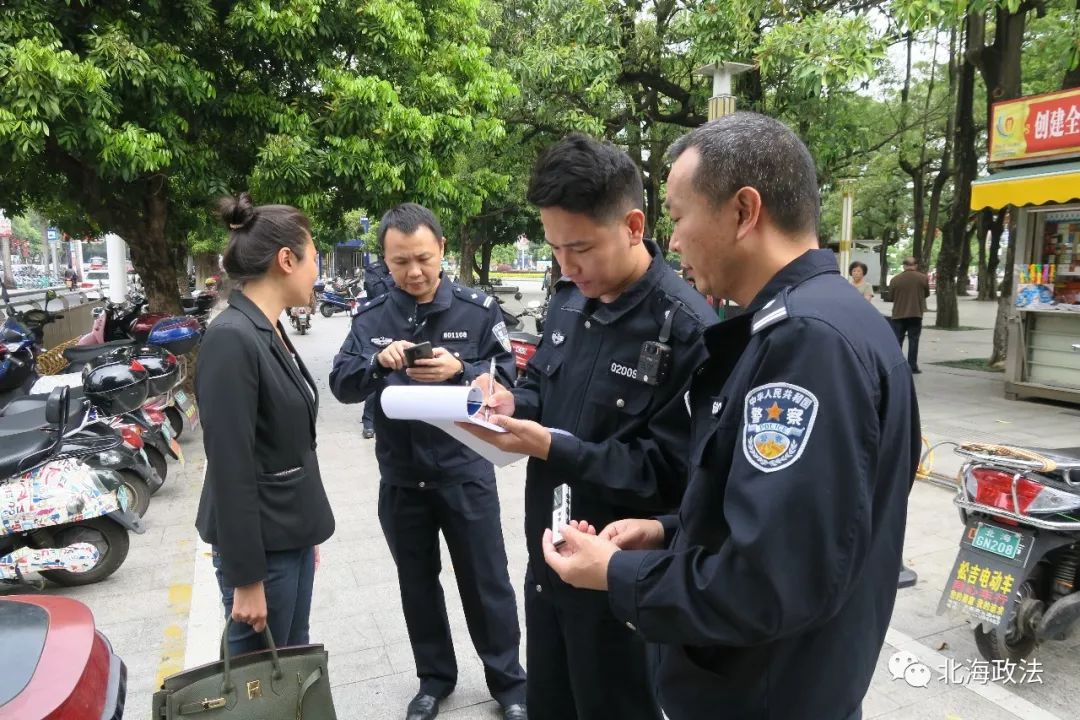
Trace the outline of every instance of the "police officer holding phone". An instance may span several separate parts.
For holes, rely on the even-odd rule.
[[[568,484],[572,516],[601,527],[622,518],[641,517],[678,506],[684,486],[690,420],[684,398],[691,373],[706,356],[701,334],[715,316],[702,296],[677,276],[656,244],[644,240],[643,186],[640,172],[627,153],[611,145],[575,134],[549,148],[538,160],[529,184],[528,199],[539,208],[547,240],[564,273],[552,296],[542,339],[521,383],[510,391],[500,388],[487,400],[507,433],[474,432],[504,449],[530,454],[526,485],[526,539],[529,555],[525,594],[529,710],[534,718],[561,720],[605,718],[659,720],[641,639],[611,612],[604,594],[572,588],[546,566],[540,544],[544,530],[551,525],[556,489]],[[487,392],[486,377],[475,383]]]
[[[440,224],[428,209],[409,202],[387,211],[379,226],[379,243],[395,282],[390,291],[362,303],[330,374],[330,388],[339,401],[352,404],[367,399],[375,406],[376,452],[380,468],[379,519],[397,567],[402,604],[421,688],[407,708],[406,720],[429,720],[437,715],[439,702],[453,691],[457,680],[457,667],[441,584],[439,532],[443,534],[452,559],[470,635],[484,666],[489,690],[502,707],[505,720],[525,720],[525,674],[519,662],[520,635],[515,597],[508,574],[493,465],[444,432],[422,422],[387,419],[377,400],[386,386],[418,384],[467,385],[479,375],[488,373],[494,358],[498,378],[507,384],[516,373],[507,331],[498,305],[493,298],[443,279],[441,268],[445,242]]]

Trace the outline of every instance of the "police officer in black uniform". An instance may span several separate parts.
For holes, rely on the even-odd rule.
[[[440,270],[445,240],[435,215],[417,204],[403,204],[385,213],[379,228],[379,242],[397,287],[362,304],[330,374],[331,391],[341,402],[352,403],[369,398],[376,407],[376,451],[382,478],[379,495],[379,519],[397,567],[402,603],[421,688],[407,709],[407,720],[429,720],[438,714],[438,702],[452,692],[457,680],[457,668],[441,585],[439,531],[443,532],[454,566],[469,632],[484,666],[489,690],[503,708],[505,720],[525,720],[525,674],[519,662],[520,635],[515,596],[509,580],[493,465],[442,431],[422,422],[388,420],[377,400],[386,386],[425,383],[466,385],[489,368],[494,357],[499,377],[507,381],[516,373],[506,329],[494,298],[443,279]],[[405,349],[428,340],[435,356],[406,368]]]
[[[389,292],[394,285],[393,277],[382,258],[376,257],[365,269],[363,284],[367,300],[373,300],[378,297]],[[363,438],[368,439],[373,438],[375,433],[374,422],[375,402],[365,402],[362,418],[363,428]]]
[[[747,312],[706,331],[709,358],[692,381],[689,399],[692,417],[689,484],[678,516],[616,522],[595,537],[575,523],[558,551],[545,539],[547,562],[574,586],[607,590],[615,615],[655,644],[659,700],[670,720],[728,717],[743,720],[849,720],[861,717],[860,705],[875,669],[894,604],[909,494],[920,451],[919,415],[911,373],[885,320],[840,276],[834,253],[817,248],[818,195],[814,163],[803,143],[780,122],[752,113],[737,113],[699,128],[674,145],[667,201],[676,227],[671,242],[703,291],[736,300]]]
[[[684,487],[689,421],[684,396],[691,371],[705,358],[701,334],[713,315],[704,298],[676,275],[655,243],[643,240],[645,223],[641,174],[625,152],[576,134],[554,145],[540,158],[531,177],[528,198],[539,207],[546,237],[564,273],[552,296],[542,339],[520,386],[489,399],[509,437],[489,436],[492,442],[530,455],[526,488],[526,533],[529,556],[525,593],[529,710],[534,719],[659,719],[642,640],[612,615],[604,595],[567,586],[544,563],[539,540],[552,519],[553,491],[564,482],[569,486],[573,515],[600,526],[621,518],[639,517],[677,507]]]

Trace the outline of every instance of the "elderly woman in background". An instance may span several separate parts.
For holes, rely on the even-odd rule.
[[[852,285],[870,302],[874,295],[872,284],[866,278],[868,271],[867,265],[859,261],[855,261],[850,264],[849,269],[850,280]]]

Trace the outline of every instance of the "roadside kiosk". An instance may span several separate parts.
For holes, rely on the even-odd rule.
[[[1016,209],[1015,258],[1013,273],[1015,302],[1010,315],[1005,390],[1008,399],[1030,397],[1080,403],[1080,89],[994,103],[990,125],[989,166],[993,174],[972,183],[971,210],[1000,209],[1012,204]]]

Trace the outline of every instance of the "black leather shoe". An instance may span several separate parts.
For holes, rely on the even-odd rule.
[[[912,374],[920,374],[923,372],[917,367],[912,367],[911,370]]]
[[[371,429],[363,429],[363,439],[370,439],[375,437],[375,431]]]
[[[439,708],[439,700],[434,696],[418,693],[410,702],[407,708],[406,720],[434,720],[438,714]]]
[[[525,704],[516,704],[503,707],[503,716],[504,720],[527,720],[527,712]]]

